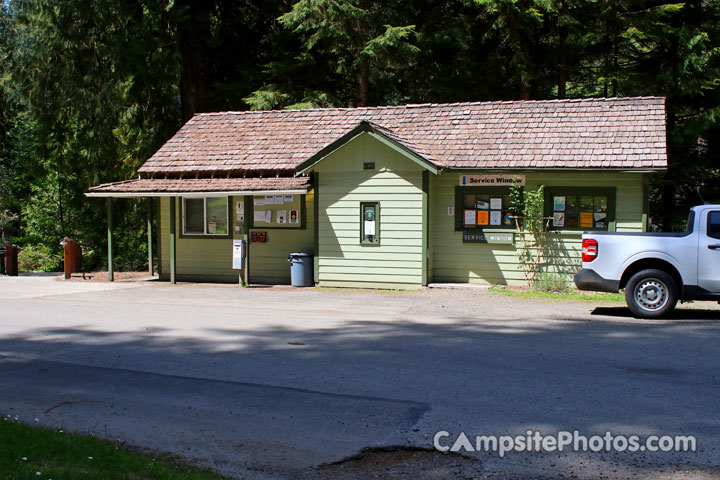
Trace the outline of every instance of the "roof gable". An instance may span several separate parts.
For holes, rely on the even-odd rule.
[[[351,142],[364,134],[368,135],[392,149],[398,152],[410,161],[415,163],[437,175],[440,165],[418,152],[412,142],[395,134],[390,130],[367,121],[361,121],[359,125],[344,135],[325,147],[297,166],[297,174],[299,175],[310,170],[316,165],[345,145]]]
[[[665,100],[657,97],[432,104],[360,108],[235,112],[198,114],[185,125],[138,170],[141,174],[181,176],[285,171],[289,174],[324,148],[348,134],[362,122],[373,124],[376,131],[439,167],[461,169],[586,169],[662,169],[667,168]]]

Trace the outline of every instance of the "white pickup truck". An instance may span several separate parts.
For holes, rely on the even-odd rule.
[[[720,301],[720,205],[703,205],[691,208],[686,232],[679,233],[637,233],[585,232],[582,238],[582,268],[573,278],[579,290],[614,292],[624,289],[627,304],[634,315],[644,318],[661,318],[673,310],[678,300],[711,300]]]

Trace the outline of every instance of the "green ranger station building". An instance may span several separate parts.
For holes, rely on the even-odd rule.
[[[510,207],[509,186],[519,185],[530,190],[545,185],[545,206],[552,232],[553,270],[567,275],[578,269],[581,231],[643,231],[647,227],[648,179],[667,168],[665,99],[644,97],[537,101],[516,101],[414,105],[379,107],[205,113],[196,115],[139,169],[139,178],[90,188],[88,197],[153,198],[158,212],[157,234],[151,244],[157,252],[160,278],[172,281],[205,281],[286,284],[290,282],[289,252],[314,253],[314,282],[319,286],[410,288],[441,282],[524,283],[514,243],[518,234]],[[111,222],[109,218],[109,251],[112,259]]]

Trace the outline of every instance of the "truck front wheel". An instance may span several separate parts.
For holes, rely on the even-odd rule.
[[[678,289],[675,280],[666,272],[656,269],[647,269],[638,272],[629,279],[625,289],[625,297],[628,307],[635,316],[643,318],[655,319],[664,317],[674,309],[678,298]]]

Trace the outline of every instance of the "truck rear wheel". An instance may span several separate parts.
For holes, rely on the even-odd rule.
[[[630,310],[636,317],[655,319],[664,317],[674,309],[678,299],[678,289],[675,280],[666,272],[656,269],[647,269],[636,273],[629,280],[625,289],[625,299]]]

